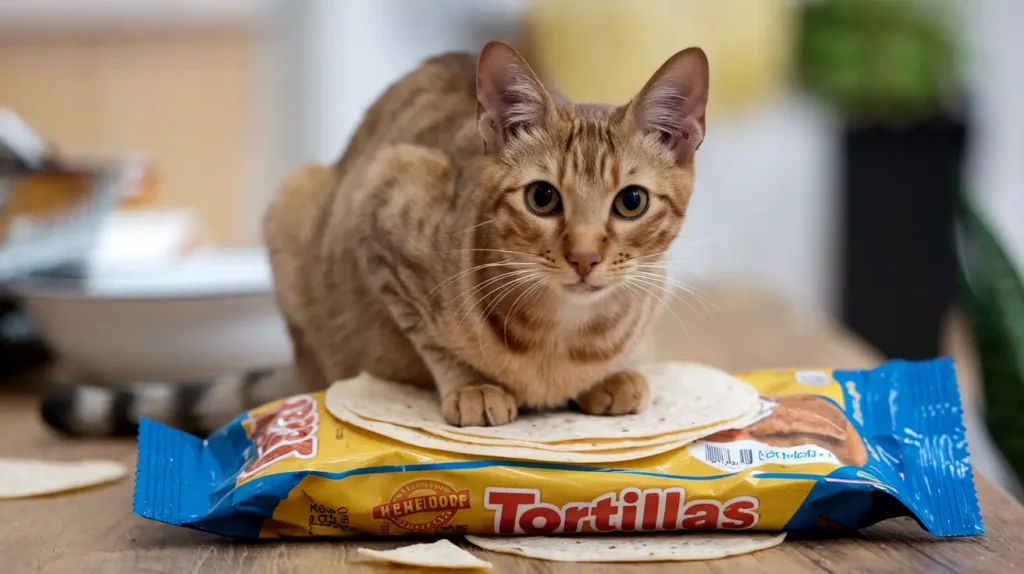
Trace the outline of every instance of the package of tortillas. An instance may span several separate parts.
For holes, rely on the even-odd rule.
[[[368,374],[334,384],[329,390],[276,401],[244,414],[205,440],[144,419],[141,425],[134,508],[143,517],[241,539],[420,535],[547,536],[720,530],[781,532],[820,529],[857,529],[893,516],[911,516],[936,536],[974,535],[983,533],[952,360],[913,362],[894,361],[871,370],[771,370],[733,376],[710,367],[687,363],[657,363],[640,369],[650,384],[652,401],[641,413],[622,416],[593,416],[571,410],[527,414],[504,426],[459,428],[445,423],[433,392],[376,379]]]

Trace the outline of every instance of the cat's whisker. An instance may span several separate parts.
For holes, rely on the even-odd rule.
[[[541,273],[536,276],[528,276],[523,278],[519,278],[509,282],[503,288],[499,288],[499,292],[493,296],[496,298],[488,305],[484,309],[482,316],[485,319],[490,316],[505,297],[515,290],[516,287],[528,282],[542,275]],[[491,296],[489,295],[484,298]]]
[[[692,275],[694,279],[703,283],[711,283],[702,274],[683,268],[646,267],[640,266],[635,267],[633,272],[652,272],[658,274],[663,274],[664,276],[673,280],[678,280],[674,275],[681,274],[685,274]]]
[[[675,261],[668,261],[654,262],[646,261],[634,264],[635,266],[642,267],[654,267],[671,266],[682,265],[688,262],[681,260],[677,260]]]
[[[531,266],[535,265],[534,263],[522,262],[516,262],[504,261],[478,265],[463,271],[454,275],[435,287],[427,294],[426,298],[428,299],[445,287],[472,273],[486,268],[510,266]]]
[[[694,276],[705,284],[712,285],[712,282],[705,276],[689,267],[680,267],[657,264],[643,264],[639,265],[634,265],[635,268],[649,271],[652,270],[661,270],[666,271],[666,276],[668,271],[678,271],[689,274]]]
[[[525,305],[529,300],[530,293],[534,294],[539,293],[544,284],[543,279],[538,279],[534,284],[529,286],[513,303],[507,316],[506,323],[512,320],[519,309],[519,305]],[[505,343],[508,347],[508,340],[507,327],[504,331]],[[521,299],[523,303],[519,303]]]
[[[531,273],[539,273],[539,270],[532,269],[523,269],[502,273],[497,276],[482,282],[475,286],[470,288],[454,298],[453,302],[464,297],[466,298],[456,311],[457,314],[467,302],[471,300],[472,296],[478,293],[487,287],[504,279],[509,279]]]
[[[531,276],[514,280],[504,287],[493,302],[486,307],[482,313],[480,322],[477,327],[477,331],[483,326],[483,322],[487,320],[504,298],[514,291],[516,287],[524,284],[543,275],[539,274],[536,276]],[[483,346],[483,337],[478,335],[478,342],[481,354],[485,353]]]
[[[637,264],[633,266],[637,268],[654,269],[676,270],[690,272],[696,274],[690,267],[686,266],[681,263],[677,265],[665,264],[657,264],[646,263],[642,264]]]
[[[683,240],[689,240],[691,243],[675,243],[674,246],[681,246],[690,247],[702,244],[711,240],[712,238],[711,236],[707,236],[698,239],[694,238],[690,238],[682,235],[676,236],[676,241]]]
[[[488,279],[476,283],[467,290],[452,298],[452,301],[457,301],[460,299],[473,295],[477,293],[488,285],[508,277],[539,271],[532,265],[525,269],[514,269],[511,271],[506,271]]]
[[[707,317],[713,321],[715,320],[715,316],[709,306],[713,309],[717,309],[718,305],[695,287],[681,282],[673,282],[672,285],[695,299],[701,307]]]
[[[628,283],[624,282],[619,284],[619,285],[631,300],[632,302],[637,304],[641,304],[641,300],[635,290],[628,284]]]
[[[710,311],[705,303],[715,305],[699,293],[684,284],[677,284],[669,282],[669,285],[693,297],[701,307],[701,311],[710,319],[714,320],[714,314]],[[697,312],[697,309],[686,299],[674,290],[657,283],[652,280],[641,276],[638,280],[646,283],[652,287],[656,286],[665,292],[687,305],[692,311]]]
[[[652,288],[656,288],[675,298],[687,306],[692,311],[696,312],[697,310],[691,303],[673,290],[668,288],[663,284],[657,282],[651,279],[646,278],[642,277],[633,277],[634,281],[636,281],[652,287]],[[703,311],[707,312],[706,307]]]
[[[646,288],[634,279],[631,278],[632,286],[643,291],[653,298],[674,316],[686,335],[689,336],[688,330],[683,322],[670,306],[654,293]]]
[[[453,237],[460,235],[488,224],[498,221],[499,219],[495,218],[490,220],[482,222],[465,229],[461,231],[450,233],[449,235]]]
[[[717,309],[717,305],[703,293],[699,290],[692,286],[684,283],[677,282],[673,282],[672,285],[694,298],[707,310],[706,304]],[[708,311],[708,312],[710,316],[710,311]]]
[[[708,298],[696,288],[683,282],[670,278],[661,279],[673,287],[691,296],[697,301],[710,318],[713,315],[707,306],[718,307],[715,303]],[[640,274],[641,277],[652,278],[644,275]]]
[[[634,283],[632,287],[644,292],[649,297],[659,304],[671,314],[687,335],[688,331],[684,323],[671,307],[671,306],[664,301],[663,297],[661,297],[647,288],[638,283]]]
[[[672,288],[678,288],[678,285],[674,284],[671,280],[664,276],[653,273],[645,274],[634,271],[633,278],[646,284],[653,286],[678,299],[681,297]]]
[[[508,286],[506,285],[501,285],[483,296],[473,299],[469,299],[460,306],[458,310],[456,310],[455,315],[459,314],[463,306],[469,301],[473,301],[473,303],[462,316],[456,327],[455,331],[460,333],[462,325],[468,317],[472,315],[474,309],[482,302],[487,301],[487,298]],[[527,275],[527,279],[533,277]]]
[[[475,289],[473,294],[469,295],[466,301],[465,300],[456,311],[457,315],[469,300],[474,302],[463,316],[459,324],[460,327],[465,318],[472,314],[473,309],[482,302],[487,301],[493,295],[508,287],[509,283],[503,283],[482,296],[472,297],[484,289],[480,288]],[[500,277],[500,279],[510,279],[510,283],[514,284],[519,281],[541,275],[541,273],[536,271],[532,274],[529,274],[523,277],[512,277],[508,274]],[[495,283],[492,279],[489,283]]]
[[[702,297],[703,295],[693,286],[669,276],[642,270],[636,270],[632,273],[641,276],[664,281],[688,293],[697,297]]]
[[[667,250],[664,251],[647,255],[635,257],[630,258],[630,260],[637,261],[651,258],[660,256],[670,252]]]
[[[466,249],[461,249],[439,252],[440,253],[478,252],[489,252],[516,255],[529,257],[546,261],[541,255],[519,251],[509,250],[478,248],[464,248]]]

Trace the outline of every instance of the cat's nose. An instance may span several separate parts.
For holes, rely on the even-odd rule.
[[[602,260],[601,255],[597,252],[589,251],[591,252],[571,252],[566,255],[567,260],[576,270],[582,279],[586,278],[597,264]]]

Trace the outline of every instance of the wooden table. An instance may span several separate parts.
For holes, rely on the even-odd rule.
[[[358,544],[333,542],[239,544],[207,534],[145,520],[131,513],[132,481],[125,480],[113,486],[57,496],[29,500],[0,502],[0,572],[15,574],[24,572],[185,573],[210,572],[380,572],[384,567],[349,563]],[[807,572],[1024,572],[1024,508],[980,475],[977,482],[987,533],[984,537],[939,540],[926,534],[911,519],[894,519],[847,538],[790,540],[779,547],[757,554],[701,563],[667,563],[644,565],[579,565],[537,561],[471,550],[495,564],[497,572],[716,572],[777,571],[792,574]],[[683,335],[674,317],[667,315],[656,333],[658,356],[701,360],[735,370],[780,366],[866,367],[879,362],[875,353],[829,324],[799,316],[772,300],[756,294],[714,294],[706,313],[698,304],[696,312],[680,304],[673,309],[688,328]],[[0,396],[0,455],[55,459],[112,458],[133,466],[136,450],[129,440],[69,441],[50,436],[37,420],[35,396],[8,390]],[[379,548],[395,547],[401,542],[369,542],[361,545]]]

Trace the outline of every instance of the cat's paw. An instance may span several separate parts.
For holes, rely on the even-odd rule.
[[[442,414],[449,424],[462,427],[471,426],[498,426],[510,423],[518,417],[517,400],[506,390],[498,385],[486,383],[477,383],[464,386],[449,392],[442,398]]]
[[[623,415],[641,412],[647,408],[650,398],[648,383],[643,375],[634,371],[624,371],[612,375],[582,394],[576,399],[576,403],[583,412],[594,415]]]

